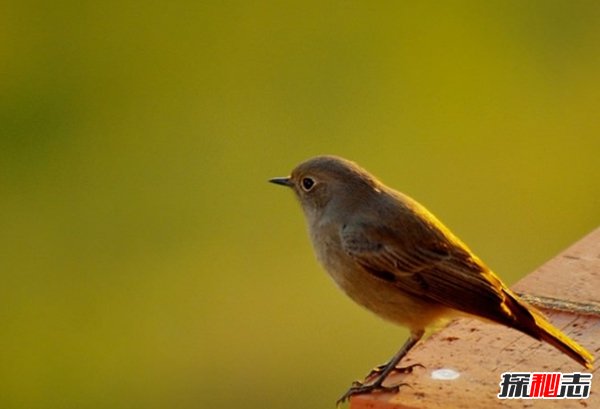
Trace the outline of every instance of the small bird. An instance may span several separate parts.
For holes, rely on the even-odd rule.
[[[554,326],[539,312],[513,292],[459,239],[423,206],[411,198],[386,186],[365,170],[353,162],[336,156],[317,156],[298,165],[289,176],[270,179],[272,183],[290,187],[298,198],[307,221],[309,233],[317,258],[341,289],[356,302],[383,318],[409,328],[411,336],[388,363],[373,370],[369,376],[378,374],[373,382],[357,382],[338,400],[338,404],[354,395],[376,391],[398,391],[398,386],[384,386],[383,382],[409,350],[420,341],[426,330],[457,316],[470,316],[504,325],[522,332],[538,340],[547,342],[588,369],[592,368],[593,355]]]

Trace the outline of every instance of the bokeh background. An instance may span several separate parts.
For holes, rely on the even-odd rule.
[[[355,379],[396,352],[407,333],[356,307],[338,291],[314,260],[301,213],[291,193],[265,182],[269,177],[286,175],[301,159],[328,152],[354,159],[393,186],[423,202],[511,284],[600,224],[600,3],[596,1],[380,2],[71,2],[11,1],[0,4],[0,408],[328,408]]]

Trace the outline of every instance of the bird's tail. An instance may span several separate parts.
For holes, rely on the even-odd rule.
[[[508,289],[503,289],[506,295],[505,304],[511,312],[511,316],[515,320],[509,325],[539,340],[545,341],[570,357],[588,369],[592,369],[592,365],[594,358],[591,353],[570,338],[550,323],[541,313],[531,306],[520,300],[518,296]]]

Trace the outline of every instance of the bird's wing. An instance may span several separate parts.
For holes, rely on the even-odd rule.
[[[350,228],[346,227],[341,230],[340,235],[343,249],[350,256],[366,271],[408,293],[466,313],[483,317],[509,325],[514,319],[510,309],[506,304],[508,290],[492,272],[457,239],[433,225],[414,226],[410,239],[404,237],[403,231],[395,231],[392,227],[363,224]]]

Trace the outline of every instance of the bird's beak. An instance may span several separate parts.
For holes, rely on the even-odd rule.
[[[270,183],[272,183],[289,187],[290,187],[294,184],[291,181],[290,177],[277,177],[269,180]]]

